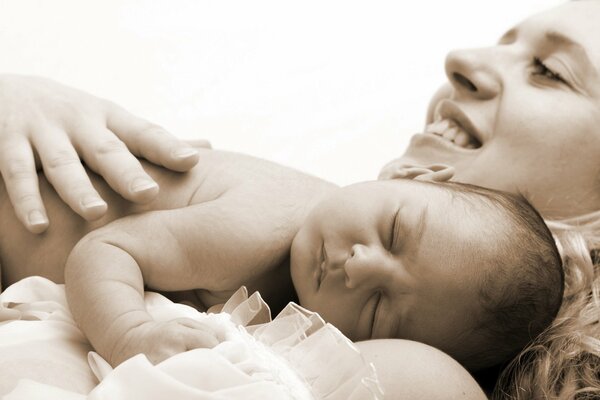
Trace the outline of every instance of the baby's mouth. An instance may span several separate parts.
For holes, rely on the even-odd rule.
[[[321,251],[320,264],[319,266],[320,270],[320,274],[318,280],[318,287],[320,287],[322,282],[324,279],[327,273],[326,265],[327,261],[327,254],[324,242],[322,244]]]
[[[425,133],[435,134],[435,135],[444,139],[459,147],[467,149],[475,149],[480,148],[482,144],[477,138],[470,134],[458,123],[452,119],[448,118],[441,118],[425,126]]]

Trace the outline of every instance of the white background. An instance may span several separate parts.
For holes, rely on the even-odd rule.
[[[0,71],[46,76],[117,102],[134,113],[162,125],[180,137],[201,137],[210,139],[214,147],[245,152],[296,167],[340,184],[375,178],[381,165],[402,153],[412,133],[422,129],[428,98],[445,79],[443,65],[446,52],[454,48],[492,45],[509,28],[527,16],[563,2],[556,0],[483,1],[479,0],[361,1],[264,1],[242,0],[235,1],[177,0],[161,1],[115,0],[93,1],[71,0],[0,0]]]

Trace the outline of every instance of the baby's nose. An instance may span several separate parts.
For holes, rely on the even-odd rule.
[[[385,255],[383,254],[383,250],[373,246],[369,246],[361,244],[356,244],[352,246],[349,256],[344,265],[346,277],[346,286],[349,288],[357,288],[361,286],[377,286],[381,284],[381,280],[385,277],[386,265]]]

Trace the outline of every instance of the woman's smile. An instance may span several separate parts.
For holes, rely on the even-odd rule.
[[[425,132],[438,136],[458,147],[471,150],[480,148],[482,145],[482,134],[455,102],[445,99],[440,102],[436,108],[434,121],[426,125]]]

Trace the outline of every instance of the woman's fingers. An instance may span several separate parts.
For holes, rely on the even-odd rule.
[[[14,208],[17,217],[30,232],[35,233],[40,233],[46,230],[49,224],[45,209],[39,191],[38,179],[33,152],[30,144],[24,136],[7,136],[0,145],[0,170],[11,202]]]
[[[125,143],[119,140],[112,132],[105,128],[100,128],[95,125],[79,128],[86,131],[80,144],[80,153],[88,166],[103,177],[112,188],[128,200],[139,203],[146,203],[155,198],[159,190],[157,183],[146,173],[138,159],[130,153]]]
[[[39,154],[46,175],[64,201],[79,214],[90,221],[104,214],[106,206],[97,194],[79,160],[83,159],[89,166],[104,177],[111,187],[127,199],[136,202],[148,202],[158,194],[158,186],[145,172],[133,154],[176,171],[187,171],[195,165],[199,158],[198,152],[191,146],[177,139],[158,126],[130,114],[119,106],[86,93],[42,78],[0,74],[0,104],[0,170],[9,195],[18,217],[31,232],[43,232],[48,226],[48,219],[40,196],[34,158]],[[209,147],[208,142],[195,144]]]
[[[103,216],[107,209],[107,205],[94,188],[85,169],[82,164],[77,153],[63,130],[46,127],[36,135],[32,139],[42,164],[45,176],[65,203],[78,214],[87,220],[94,220]]]
[[[191,146],[195,148],[202,148],[211,149],[212,147],[211,142],[206,139],[186,139],[185,142]]]
[[[191,146],[172,135],[160,126],[151,123],[141,118],[136,117],[117,105],[110,105],[107,114],[107,127],[121,139],[133,153],[152,162],[166,167],[173,170],[182,172],[190,169],[198,162],[199,156],[198,152]]]

